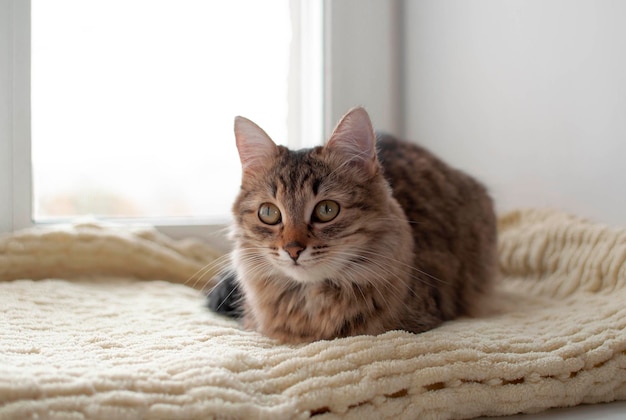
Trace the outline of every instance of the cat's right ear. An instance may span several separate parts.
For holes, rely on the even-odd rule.
[[[277,147],[268,135],[260,127],[250,120],[240,116],[236,116],[234,124],[234,131],[236,139],[236,143],[244,173],[249,172],[253,173],[267,165],[276,155],[278,151]]]
[[[344,160],[352,165],[365,169],[371,175],[377,174],[379,166],[376,150],[376,136],[369,116],[366,110],[361,107],[356,107],[347,112],[342,118],[328,140],[325,147],[338,153],[344,157]]]

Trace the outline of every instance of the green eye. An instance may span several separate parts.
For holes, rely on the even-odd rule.
[[[337,202],[329,200],[324,200],[317,204],[314,210],[313,216],[313,220],[324,223],[332,220],[338,215],[339,211],[339,205]]]
[[[261,221],[266,224],[271,225],[275,225],[281,221],[281,215],[280,211],[276,205],[269,203],[265,203],[260,206],[258,213],[258,216]]]

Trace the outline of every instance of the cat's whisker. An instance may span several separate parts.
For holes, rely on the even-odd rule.
[[[252,252],[255,251],[260,251],[266,249],[262,247],[256,248],[242,248],[241,259],[242,262],[266,264],[265,259],[257,253]],[[225,265],[211,278],[218,278],[223,277],[207,292],[210,293],[226,278],[225,274],[233,271],[231,259],[230,255],[220,257],[220,263]],[[260,266],[259,270],[262,268]]]
[[[236,288],[233,288],[222,300],[216,308],[216,311],[219,311],[222,307],[228,300],[233,294],[236,290]]]
[[[404,263],[393,258],[388,256],[365,249],[360,248],[359,251],[367,254],[371,254],[377,257],[383,258],[394,263],[399,264],[413,270],[417,271],[422,274],[440,283],[444,284],[448,284],[450,282],[445,281],[418,268],[414,266]]]
[[[228,279],[228,276],[224,275],[225,276],[221,276],[211,288],[205,293],[207,296],[211,295],[213,291],[217,289],[220,285]]]
[[[183,282],[183,284],[197,289],[198,283],[209,273],[213,273],[209,280],[206,284],[201,287],[202,291],[208,285],[212,278],[219,276],[225,268],[229,266],[230,260],[230,255],[222,255],[213,261],[205,265]]]
[[[342,258],[349,257],[355,257],[364,258],[366,262],[372,265],[373,267],[360,264],[352,264],[348,266],[348,270],[354,273],[362,272],[366,275],[362,277],[369,279],[368,284],[375,288],[383,300],[385,300],[385,294],[378,289],[378,285],[382,282],[388,292],[394,294],[395,299],[403,302],[404,307],[409,308],[409,306],[402,297],[396,293],[398,287],[404,284],[402,278],[395,274],[389,272],[388,267],[384,266],[376,261],[358,254],[343,252],[342,254]],[[392,283],[388,276],[391,274],[398,281],[397,285]],[[418,277],[418,280],[432,287],[434,285],[429,284]],[[362,280],[358,279],[354,279],[355,283],[362,283]],[[409,275],[411,273],[404,273]]]
[[[385,294],[378,287],[380,281],[382,280],[383,284],[388,291],[393,294],[396,300],[403,301],[402,297],[396,294],[397,290],[394,288],[398,285],[393,284],[388,278],[389,272],[385,270],[387,268],[378,264],[366,257],[366,261],[372,263],[373,267],[364,265],[355,265],[353,264],[346,267],[344,265],[344,274],[351,278],[353,285],[357,285],[360,289],[360,285],[363,284],[363,278],[373,278],[378,281],[368,281],[367,284],[370,285],[376,289],[379,295],[387,305]],[[344,256],[354,256],[354,254],[347,253],[336,260],[341,263],[345,262]],[[395,275],[394,276],[400,284],[402,284],[402,280],[399,276]],[[402,305],[407,306],[404,301]],[[357,277],[360,273],[362,276]]]
[[[405,274],[423,283],[432,287],[436,287],[435,286],[422,277],[415,274],[414,272],[420,273],[440,283],[446,284],[447,283],[415,267],[383,254],[365,249],[361,248],[355,248],[356,252],[340,251],[334,251],[339,252],[348,257],[358,259],[365,259],[370,263],[376,265],[383,270],[381,278],[384,278],[389,275],[388,268],[375,260],[362,254],[369,254],[376,258],[381,258],[386,260],[403,268],[403,272]],[[405,267],[408,271],[404,269]]]
[[[382,302],[388,309],[392,307],[389,301],[389,297],[394,297],[396,301],[400,301],[404,307],[408,308],[408,306],[392,287],[386,287],[388,293],[385,293],[378,288],[379,284],[376,282],[368,282],[375,290]],[[346,274],[353,280],[353,284],[358,284],[362,277],[376,276],[377,277],[382,274],[377,271],[367,267],[361,266],[355,266]],[[386,286],[394,286],[387,282]],[[365,301],[366,301],[365,296],[363,296]]]
[[[239,263],[244,264],[249,267],[249,274],[253,275],[274,270],[274,268],[261,253],[257,251],[267,252],[267,248],[261,247],[255,248],[251,248],[242,248],[239,257]]]

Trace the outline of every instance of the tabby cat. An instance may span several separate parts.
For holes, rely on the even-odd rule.
[[[354,108],[341,119],[325,146],[295,151],[276,145],[262,129],[248,119],[236,117],[235,136],[243,171],[241,190],[233,206],[234,224],[232,235],[234,246],[231,256],[233,271],[225,275],[209,295],[209,308],[241,318],[244,326],[285,342],[303,342],[362,334],[378,334],[390,330],[404,330],[416,333],[426,331],[460,315],[471,315],[490,290],[496,271],[496,225],[492,201],[482,185],[467,175],[447,165],[422,147],[387,136],[376,137],[369,116],[363,108]]]

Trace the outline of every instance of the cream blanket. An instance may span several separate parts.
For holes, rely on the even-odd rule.
[[[552,211],[519,211],[500,218],[500,258],[503,277],[493,301],[498,311],[480,319],[460,319],[418,336],[396,330],[376,337],[362,336],[295,346],[281,345],[258,334],[240,330],[236,323],[205,310],[202,292],[189,286],[199,285],[203,266],[219,255],[196,241],[174,241],[149,230],[139,232],[86,225],[63,229],[31,229],[0,238],[0,419],[44,418],[101,419],[150,418],[320,418],[464,418],[538,411],[551,407],[626,399],[626,231],[594,224]]]

